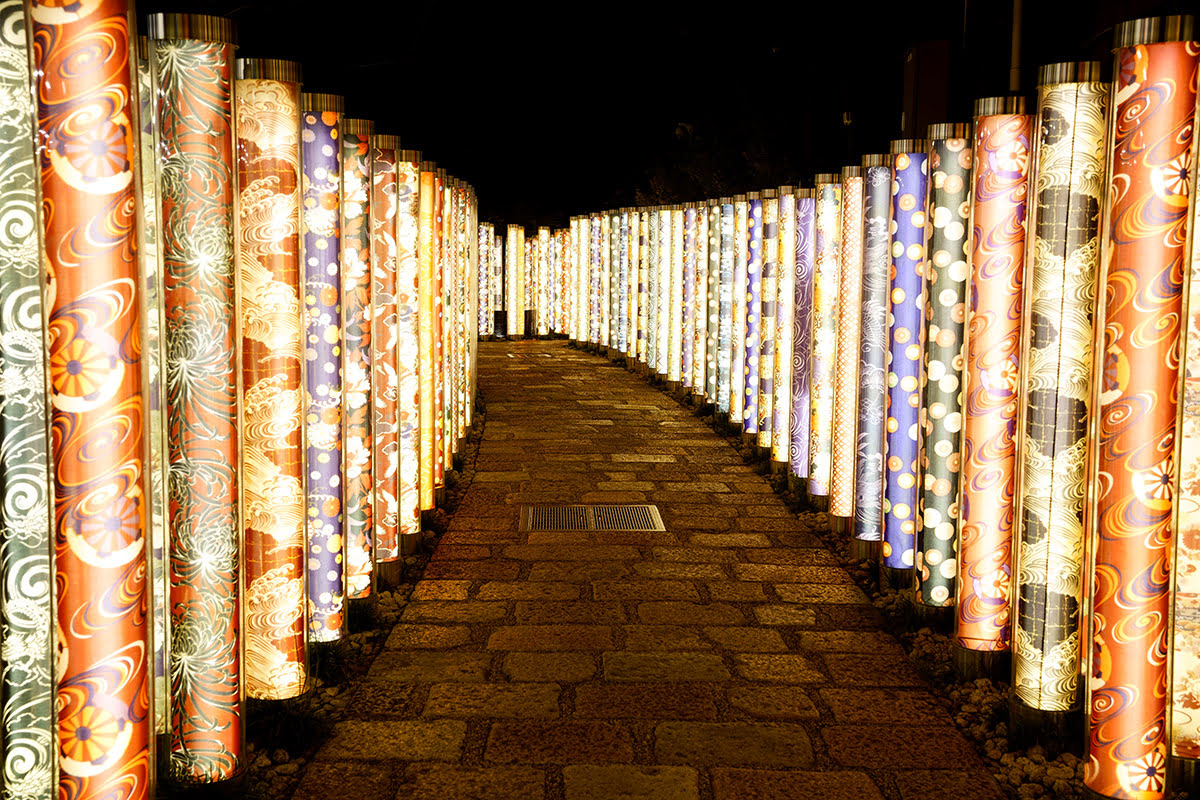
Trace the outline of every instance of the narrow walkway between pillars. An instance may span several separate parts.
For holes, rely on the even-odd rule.
[[[413,800],[486,797],[492,800],[839,798],[900,800],[999,797],[998,788],[862,594],[812,532],[824,517],[794,514],[724,440],[672,399],[616,365],[558,342],[481,343],[478,364],[487,420],[473,483],[381,655],[349,706],[351,715],[319,753],[295,796],[303,800],[402,798]],[[519,532],[522,504],[649,503],[660,508],[666,532]]]

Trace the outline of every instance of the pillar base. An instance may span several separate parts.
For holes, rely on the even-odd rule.
[[[1200,785],[1200,760],[1194,759],[1180,758],[1172,756],[1169,760],[1169,782],[1166,788],[1171,792],[1182,790],[1188,791],[1190,796],[1195,796]]]
[[[1011,652],[1007,650],[997,651],[984,651],[968,649],[954,643],[952,652],[953,664],[956,675],[965,680],[987,679],[1008,681],[1011,676]]]
[[[806,481],[807,480],[790,471],[790,462],[787,478],[789,490],[794,494],[803,499],[807,500]]]
[[[757,432],[753,433],[746,432],[743,428],[742,438],[743,444],[751,448],[751,452],[757,455],[758,452],[757,447],[757,440],[758,436]]]
[[[851,546],[850,550],[852,558],[857,561],[867,561],[873,564],[878,563],[881,552],[881,542],[858,539],[851,539]]]
[[[785,461],[779,461],[772,459],[770,463],[771,474],[778,475],[787,474],[789,463]]]
[[[385,591],[390,591],[395,589],[400,583],[403,567],[403,561],[399,559],[389,561],[376,563],[376,584],[379,589]]]
[[[819,511],[827,512],[829,507],[829,499],[828,495],[814,495],[806,491],[806,495],[809,505]]]
[[[850,519],[846,517],[834,516],[830,516],[830,526],[833,533],[842,536],[848,536],[850,532]]]
[[[399,551],[402,556],[408,556],[416,554],[419,551],[422,537],[420,532],[411,533],[403,533],[399,534]]]
[[[435,489],[435,502],[437,506],[444,506],[446,499],[446,486],[442,486]]]
[[[1040,745],[1056,753],[1062,750],[1065,744],[1069,746],[1080,740],[1083,735],[1083,711],[1079,709],[1067,711],[1047,711],[1031,708],[1020,702],[1014,695],[1009,697],[1009,736],[1011,741],[1021,746]]]
[[[879,569],[880,577],[880,582],[896,590],[907,590],[911,588],[913,577],[913,569],[902,569],[881,565]]]
[[[674,393],[678,392],[681,386],[681,381],[666,380],[665,383],[666,387],[669,392]]]
[[[955,616],[955,610],[953,606],[932,606],[924,604],[919,598],[914,597],[911,610],[911,618],[914,624],[920,627],[925,627],[944,632],[952,629]]]

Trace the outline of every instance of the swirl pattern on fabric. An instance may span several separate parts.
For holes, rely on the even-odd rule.
[[[30,2],[32,65],[35,72],[45,279],[49,299],[48,334],[58,639],[57,688],[59,800],[111,796],[143,798],[149,793],[151,719],[146,540],[148,526],[141,349],[141,290],[138,269],[135,108],[136,92],[130,71],[129,8],[125,0],[92,0],[86,3]]]
[[[814,197],[796,197],[795,257],[795,289],[793,309],[792,376],[792,400],[790,420],[790,473],[805,480],[810,474],[811,389],[810,385],[813,309],[816,202]]]
[[[816,191],[816,216],[813,265],[812,326],[809,375],[810,387],[809,467],[808,492],[814,496],[828,496],[830,489],[834,403],[834,363],[838,322],[838,302],[842,189],[839,183],[818,184]]]
[[[1017,516],[1013,651],[1013,691],[1018,701],[1034,709],[1062,711],[1078,708],[1082,609],[1088,425],[1092,403],[1092,352],[1096,272],[1099,262],[1099,222],[1105,188],[1107,83],[1074,83],[1043,86],[1039,92],[1031,211],[1025,300],[1020,394],[1026,403],[1018,430],[1023,434]]]
[[[1113,117],[1109,131],[1110,179],[1106,209],[1108,238],[1103,257],[1105,296],[1101,385],[1098,409],[1095,551],[1092,587],[1087,766],[1083,783],[1093,792],[1114,798],[1148,800],[1163,797],[1168,743],[1167,725],[1170,600],[1175,495],[1179,488],[1175,467],[1179,384],[1179,352],[1184,330],[1183,283],[1188,265],[1189,196],[1192,191],[1200,42],[1169,42],[1117,49]]]
[[[970,651],[1001,651],[1009,649],[1012,542],[1014,519],[1017,414],[1026,233],[1026,201],[1031,151],[1032,117],[1025,115],[992,115],[975,119],[974,177],[967,343],[962,393],[964,413],[956,605],[956,644]]]
[[[891,167],[866,167],[864,178],[863,266],[861,292],[862,307],[860,329],[857,438],[854,538],[866,541],[883,541],[884,418],[887,401],[888,313],[889,272],[889,225],[891,217]]]
[[[0,793],[4,800],[49,800],[56,796],[54,624],[49,422],[46,400],[46,359],[43,347],[47,311],[42,289],[45,279],[39,252],[38,172],[32,137],[33,110],[29,101],[7,103],[0,111],[0,232],[0,516],[0,640],[5,644],[0,668],[0,740],[4,741]],[[25,10],[20,0],[1,0],[0,5],[0,93],[10,97],[30,97]]]

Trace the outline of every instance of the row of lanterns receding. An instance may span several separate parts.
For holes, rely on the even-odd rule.
[[[1117,27],[1114,82],[1102,82],[1098,62],[1053,64],[1040,70],[1036,115],[1017,96],[979,100],[973,123],[931,125],[927,140],[895,140],[891,152],[816,178],[814,189],[789,187],[689,204],[591,213],[526,239],[522,228],[509,225],[505,242],[487,226],[479,272],[481,334],[565,334],[701,396],[793,476],[892,584],[912,591],[917,608],[953,614],[958,667],[971,677],[1002,671],[1012,681],[1012,723],[1027,734],[1060,733],[1086,704],[1088,789],[1101,797],[1162,798],[1169,755],[1191,769],[1200,753],[1200,422],[1200,246],[1194,246],[1195,130],[1200,52],[1189,17],[1136,20]]]
[[[420,537],[422,512],[433,509],[471,423],[475,392],[477,205],[473,190],[365,121],[345,117],[340,96],[302,93],[299,64],[269,59],[235,59],[234,27],[225,18],[155,14],[139,48],[126,0],[90,0],[77,4],[0,0],[0,88],[9,99],[0,115],[0,490],[0,624],[5,645],[0,687],[4,798],[151,796],[159,757],[177,782],[214,782],[235,776],[243,766],[246,698],[294,698],[311,686],[309,647],[347,634],[347,602],[394,582]],[[40,79],[33,94],[27,60]]]

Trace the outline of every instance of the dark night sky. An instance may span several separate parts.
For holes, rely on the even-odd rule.
[[[346,95],[348,115],[374,119],[380,132],[399,133],[403,147],[417,149],[478,189],[483,220],[562,226],[573,213],[640,203],[680,202],[785,183],[811,184],[812,174],[856,162],[862,153],[881,152],[901,133],[905,51],[921,42],[946,42],[950,69],[925,69],[934,103],[947,102],[947,121],[969,121],[973,98],[1008,92],[1012,0],[936,0],[881,3],[822,0],[818,4],[729,2],[720,14],[705,3],[560,3],[545,8],[381,0],[332,0],[323,3],[255,0],[152,0],[139,4],[139,13],[186,11],[227,15],[238,23],[241,56],[287,58],[303,62],[305,89]],[[1189,0],[1104,0],[1073,2],[1024,0],[1022,89],[1032,97],[1037,65],[1095,57],[1107,63],[1112,24],[1139,16],[1197,10]]]

